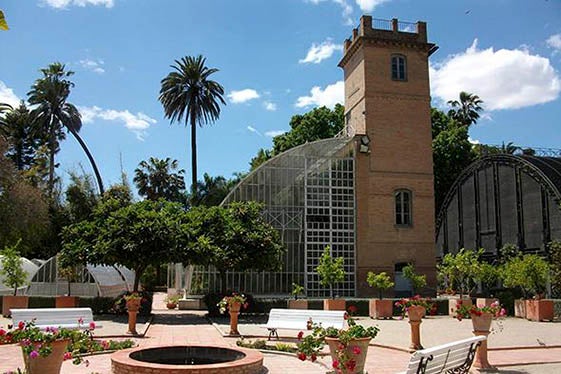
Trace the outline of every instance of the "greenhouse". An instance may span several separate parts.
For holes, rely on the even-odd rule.
[[[70,285],[70,295],[75,296],[92,297],[96,296],[115,297],[126,291],[132,290],[134,279],[134,272],[126,268],[119,266],[106,266],[88,265],[84,267],[77,268],[75,278]],[[30,281],[29,287],[27,290],[27,295],[40,296],[51,296],[68,294],[69,286],[68,280],[60,276],[56,257],[53,257],[43,263],[36,271]]]
[[[18,294],[24,294],[27,286],[38,270],[39,268],[38,264],[35,263],[35,260],[30,260],[26,258],[22,257],[23,264],[23,269],[26,273],[26,281],[24,286],[18,288]],[[4,283],[4,279],[0,275],[0,295],[8,295],[13,294],[13,288],[5,284]],[[0,270],[2,266],[2,257],[0,254]]]
[[[258,295],[285,295],[290,292],[293,283],[304,285],[308,296],[325,296],[328,292],[319,282],[319,278],[315,270],[326,245],[330,246],[334,257],[345,257],[346,279],[333,291],[340,296],[355,296],[355,212],[353,143],[350,138],[333,138],[308,143],[291,149],[262,164],[239,183],[221,204],[237,201],[256,201],[264,204],[266,220],[277,229],[287,249],[281,270],[277,272],[265,272],[227,273],[227,283],[230,288]],[[190,294],[199,294],[219,289],[218,273],[211,269],[199,268],[184,270],[182,266],[170,266],[169,287],[178,289],[187,288]]]

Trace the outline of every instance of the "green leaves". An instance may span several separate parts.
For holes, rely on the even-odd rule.
[[[0,10],[0,30],[4,30],[5,31],[9,30],[9,28],[7,22],[5,18],[5,16],[2,10]]]
[[[21,238],[14,246],[6,246],[0,253],[2,256],[0,260],[0,276],[4,277],[3,283],[13,288],[15,296],[17,292],[17,288],[25,284],[28,273],[23,268],[23,260],[20,256],[18,249],[21,242]]]
[[[334,284],[344,281],[345,276],[344,265],[344,257],[332,258],[330,252],[330,247],[326,246],[323,254],[319,261],[319,265],[315,269],[321,278],[320,283],[325,286],[329,286],[330,288],[331,297],[333,297],[333,293],[332,289]]]
[[[477,251],[469,250],[462,248],[456,255],[449,253],[444,256],[441,264],[437,266],[437,268],[440,274],[446,281],[448,287],[458,287],[461,295],[465,294],[469,294],[471,290],[475,287],[475,281],[481,279],[481,272],[482,266],[478,258],[484,253],[484,249],[480,249]]]
[[[409,264],[402,269],[403,275],[404,277],[410,281],[413,289],[414,293],[417,293],[419,289],[420,289],[426,286],[426,275],[424,275],[416,274],[414,265],[413,264]]]
[[[394,286],[394,282],[392,282],[390,276],[386,272],[382,272],[378,274],[372,272],[368,272],[367,277],[367,282],[369,286],[379,290],[380,296],[379,298],[382,299],[382,291],[386,289],[390,288]]]
[[[521,257],[514,257],[504,265],[502,273],[503,281],[504,286],[509,288],[520,287],[527,298],[530,294],[537,295],[545,292],[550,273],[550,266],[547,261],[536,255],[525,255]]]

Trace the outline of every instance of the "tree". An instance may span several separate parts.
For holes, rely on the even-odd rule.
[[[75,72],[65,70],[65,65],[56,62],[41,70],[43,77],[36,80],[28,94],[28,102],[36,107],[32,111],[35,120],[43,126],[46,135],[49,148],[49,167],[48,194],[52,197],[55,181],[55,155],[59,149],[59,142],[65,138],[63,127],[67,129],[76,139],[86,154],[93,168],[101,195],[104,191],[101,176],[93,157],[82,138],[78,134],[82,125],[81,116],[77,108],[67,100],[74,83],[67,79]]]
[[[205,173],[203,177],[203,181],[198,181],[195,194],[191,193],[188,199],[192,206],[204,205],[207,206],[214,206],[219,205],[239,181],[238,177],[229,180],[222,176],[213,177]]]
[[[0,30],[4,30],[5,31],[9,30],[9,28],[7,22],[5,18],[5,16],[2,10],[0,10]]]
[[[137,186],[139,194],[150,200],[155,201],[161,198],[169,201],[178,202],[185,202],[185,184],[183,176],[184,170],[178,170],[178,161],[169,158],[163,159],[159,159],[154,157],[150,157],[149,161],[141,161],[138,168],[135,170],[135,174],[133,181]]]
[[[23,268],[23,260],[20,256],[18,249],[21,239],[13,246],[6,246],[3,251],[0,251],[1,258],[0,265],[1,265],[0,274],[3,278],[3,283],[13,288],[13,295],[17,296],[17,289],[26,282],[27,274]]]
[[[319,265],[315,269],[320,277],[320,283],[324,286],[329,286],[330,298],[334,298],[333,286],[337,283],[343,282],[345,277],[344,264],[344,257],[333,258],[331,255],[331,250],[329,246],[325,246],[324,252],[319,261]]]
[[[525,255],[521,257],[514,257],[504,265],[502,273],[503,281],[503,286],[510,288],[519,287],[522,291],[526,299],[531,295],[539,295],[545,293],[547,282],[549,278],[550,266],[544,259],[537,255]]]
[[[480,116],[479,112],[483,110],[482,106],[483,102],[477,95],[462,91],[459,95],[459,100],[451,100],[447,102],[452,108],[448,111],[448,116],[457,121],[460,125],[468,127],[472,124],[475,124]]]
[[[70,183],[66,189],[65,193],[66,201],[66,210],[67,208],[72,223],[88,219],[93,212],[98,202],[98,197],[95,192],[93,184],[90,176],[85,174],[81,175],[81,176],[74,172],[70,172]]]
[[[557,240],[554,240],[548,243],[548,248],[551,261],[551,277],[552,287],[554,291],[553,293],[557,296],[561,293],[561,241]]]
[[[480,256],[485,252],[482,248],[477,251],[461,248],[457,254],[448,253],[442,258],[442,263],[437,266],[437,270],[446,281],[447,281],[448,287],[457,287],[460,291],[460,300],[464,294],[469,295],[474,288],[477,280],[482,280],[481,271],[481,264],[479,261]]]
[[[382,300],[383,295],[383,291],[394,286],[394,283],[386,272],[382,272],[378,274],[372,272],[368,272],[367,277],[367,282],[369,286],[379,290],[379,299]]]
[[[232,271],[244,272],[249,270],[262,271],[274,271],[279,269],[282,263],[281,257],[285,250],[281,243],[278,231],[265,221],[262,214],[263,206],[255,202],[235,202],[225,206],[215,206],[209,207],[199,206],[191,209],[188,213],[193,244],[191,258],[202,265],[211,265],[216,268],[220,276],[222,292],[226,292],[226,271]]]
[[[258,152],[257,155],[252,158],[250,162],[250,170],[252,171],[254,170],[262,164],[267,161],[273,157],[272,151],[270,150],[265,149],[261,148]]]
[[[417,294],[419,290],[426,286],[426,275],[420,275],[415,272],[415,268],[413,264],[408,264],[407,266],[403,267],[402,272],[404,277],[410,281],[414,294]]]
[[[196,126],[213,123],[220,117],[220,104],[225,104],[223,87],[217,82],[208,78],[219,70],[205,66],[206,59],[200,55],[196,57],[187,56],[175,61],[175,65],[170,66],[175,70],[162,79],[159,100],[163,105],[165,116],[170,119],[171,123],[184,121],[186,126],[190,122],[191,130],[192,189],[196,188],[197,182],[197,160],[196,137]]]

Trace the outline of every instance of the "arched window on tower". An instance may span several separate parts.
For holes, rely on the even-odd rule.
[[[394,194],[395,198],[395,224],[399,226],[412,226],[412,193],[408,190],[402,189],[400,190],[396,190]]]
[[[391,60],[391,66],[392,80],[405,81],[407,80],[407,68],[406,57],[403,55],[392,55]]]

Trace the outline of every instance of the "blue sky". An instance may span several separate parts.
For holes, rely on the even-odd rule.
[[[318,105],[332,105],[343,101],[342,70],[336,66],[341,56],[341,44],[358,24],[361,14],[371,14],[374,18],[427,21],[429,40],[440,46],[431,59],[431,86],[433,105],[438,106],[464,90],[478,94],[485,102],[484,118],[470,131],[471,138],[482,143],[499,144],[503,141],[528,146],[561,148],[561,0],[506,1],[330,0],[157,0],[0,0],[0,7],[5,13],[11,30],[0,33],[0,101],[16,102],[25,96],[34,80],[40,76],[39,69],[59,60],[76,73],[70,101],[81,109],[84,125],[81,134],[94,154],[106,185],[119,181],[121,163],[131,179],[138,162],[151,157],[172,157],[190,174],[189,132],[183,124],[169,124],[157,99],[162,78],[169,73],[174,60],[186,55],[205,55],[208,66],[220,69],[213,77],[224,86],[228,102],[216,124],[198,130],[199,178],[205,172],[229,177],[235,172],[249,170],[248,162],[259,148],[271,147],[271,136],[287,130],[291,115],[305,112]],[[69,137],[61,144],[59,173],[77,169],[80,162],[89,173],[89,164],[75,140]]]

